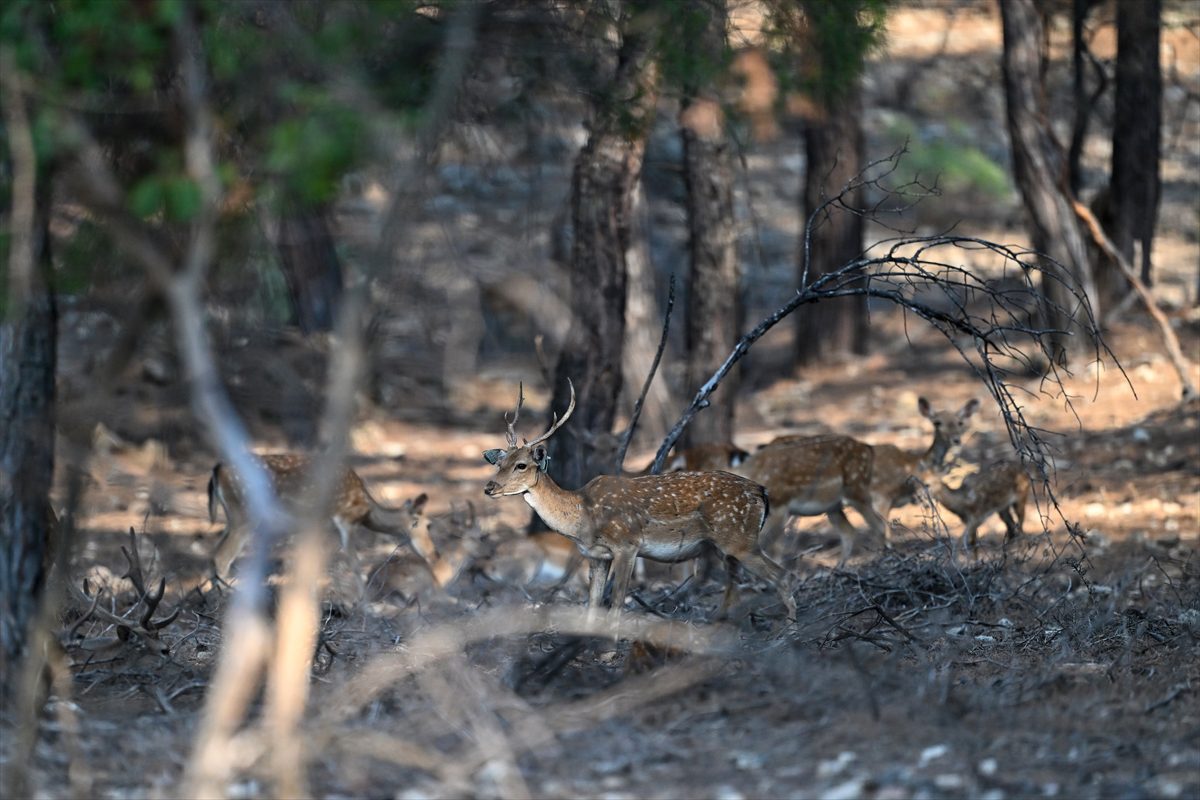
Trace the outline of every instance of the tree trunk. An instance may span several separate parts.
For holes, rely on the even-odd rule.
[[[588,435],[610,434],[622,381],[622,352],[624,343],[627,278],[626,255],[629,248],[634,191],[640,175],[647,135],[655,102],[656,71],[651,59],[649,33],[632,26],[626,31],[613,80],[597,113],[590,138],[577,158],[573,174],[571,208],[574,233],[571,256],[571,291],[572,323],[556,368],[552,412],[562,413],[568,403],[568,378],[574,383],[578,405],[569,423],[548,442],[553,477],[564,487],[577,488],[597,475],[613,471],[614,454],[609,447],[598,451],[588,446]]]
[[[626,333],[623,361],[623,377],[626,401],[623,407],[632,410],[653,362],[662,333],[663,317],[657,294],[654,266],[650,260],[649,245],[646,233],[646,194],[644,186],[640,182],[634,194],[632,240],[627,256]],[[662,439],[677,413],[677,405],[673,400],[667,374],[660,369],[647,393],[633,442],[650,446],[655,445]]]
[[[1034,0],[1008,0],[1001,4],[1004,42],[1003,63],[1008,125],[1015,177],[1027,211],[1033,248],[1050,258],[1042,259],[1044,304],[1042,324],[1050,331],[1048,344],[1057,361],[1063,361],[1070,351],[1091,343],[1075,322],[1083,322],[1079,301],[1086,300],[1097,318],[1099,313],[1093,273],[1088,261],[1086,240],[1076,219],[1066,187],[1067,178],[1063,155],[1049,128],[1041,71],[1044,44],[1043,25]]]
[[[1161,191],[1160,174],[1160,145],[1162,80],[1160,62],[1161,0],[1117,0],[1118,46],[1111,167],[1112,239],[1126,259],[1134,263],[1134,241],[1141,243],[1141,278],[1148,286],[1151,281],[1151,250]]]
[[[49,238],[49,190],[41,184],[37,197],[34,228],[34,260],[27,300],[22,308],[10,307],[0,326],[0,674],[6,682],[16,680],[16,666],[23,653],[30,622],[35,616],[48,570],[50,523],[49,493],[52,485],[54,458],[54,419],[57,317],[51,281]]]
[[[694,394],[722,363],[742,333],[743,312],[740,294],[740,268],[736,251],[733,199],[733,167],[723,111],[712,86],[690,87],[679,118],[683,149],[683,162],[689,235],[690,263],[686,323],[686,395]],[[738,371],[731,371],[710,399],[711,405],[695,419],[685,433],[683,446],[732,441]],[[722,3],[715,3],[707,12],[703,31],[693,42],[711,58],[725,49],[725,10]]]
[[[323,207],[310,208],[287,204],[281,213],[277,245],[281,270],[285,278],[292,306],[294,321],[304,334],[333,330],[335,313],[343,288],[341,268]]]
[[[829,197],[838,193],[862,171],[864,147],[861,90],[857,79],[850,88],[824,102],[818,116],[808,121],[805,128],[806,174],[803,198],[803,221],[807,225],[816,209]],[[866,297],[846,297],[810,305],[796,312],[796,357],[799,364],[811,364],[840,355],[865,353],[867,342]],[[812,219],[811,250],[806,256],[803,238],[800,247],[798,275],[804,276],[806,265],[809,285],[824,274],[841,268],[862,253],[863,221],[861,216],[836,207],[828,207]],[[854,190],[843,196],[844,203],[852,208],[862,208],[862,191]]]

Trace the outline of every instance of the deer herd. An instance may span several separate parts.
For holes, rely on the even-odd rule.
[[[886,444],[871,445],[846,435],[781,436],[750,453],[730,444],[710,444],[678,452],[665,474],[628,473],[598,476],[576,490],[562,487],[548,473],[547,441],[572,417],[576,397],[571,384],[569,405],[544,433],[531,440],[519,440],[516,428],[525,396],[520,391],[515,413],[507,418],[506,447],[484,451],[483,458],[497,469],[482,491],[490,498],[521,497],[551,530],[566,538],[589,564],[589,615],[596,615],[607,599],[613,612],[622,609],[638,558],[674,564],[714,552],[726,560],[726,586],[718,615],[726,614],[735,595],[735,564],[771,584],[792,622],[797,612],[787,570],[767,553],[781,553],[790,517],[825,515],[841,537],[840,570],[865,538],[890,548],[890,513],[920,494],[935,500],[964,523],[958,552],[969,554],[975,548],[978,529],[992,514],[999,514],[1006,528],[1005,544],[1021,533],[1031,482],[1016,461],[991,462],[953,486],[947,479],[951,452],[959,446],[980,403],[973,399],[956,411],[939,411],[920,397],[917,410],[934,428],[928,447],[914,452]],[[341,471],[330,517],[341,548],[359,575],[351,532],[360,527],[396,538],[397,544],[413,546],[436,586],[445,587],[462,568],[440,554],[421,519],[425,494],[394,509],[377,502],[353,468]],[[227,524],[211,558],[215,578],[228,578],[250,530],[240,481],[232,471],[218,463],[208,483],[208,510],[213,523],[222,509]],[[313,494],[309,457],[294,455],[258,456],[283,504],[294,509]],[[868,534],[859,531],[845,515],[848,506],[864,518]]]

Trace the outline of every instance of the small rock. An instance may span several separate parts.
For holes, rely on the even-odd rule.
[[[257,781],[252,779],[233,783],[228,788],[228,796],[234,800],[243,800],[243,798],[254,798],[262,795],[263,791],[263,786]]]
[[[910,793],[905,787],[896,785],[889,785],[881,788],[874,795],[874,800],[908,800]]]
[[[1005,800],[1006,796],[1004,790],[997,788],[992,788],[980,795],[980,800]]]
[[[983,634],[974,636],[975,640],[981,643],[986,644],[994,644],[996,641],[995,637],[989,635]]]
[[[621,771],[625,769],[627,763],[625,759],[619,758],[596,762],[592,766],[592,772],[597,775],[610,775]]]
[[[1095,518],[1106,517],[1108,513],[1108,509],[1103,503],[1097,502],[1092,502],[1087,505],[1084,510],[1085,515],[1090,518]]]
[[[158,385],[166,385],[172,382],[173,378],[173,371],[167,362],[163,359],[156,356],[150,356],[143,360],[142,365],[142,376],[146,381]]]
[[[1146,443],[1150,441],[1151,437],[1149,433],[1145,428],[1137,427],[1131,433],[1131,437],[1135,442],[1142,443]]]
[[[1151,786],[1153,787],[1151,793],[1158,796],[1168,798],[1177,798],[1182,796],[1184,791],[1184,786],[1176,780],[1165,777],[1159,777],[1152,782]]]
[[[934,780],[934,784],[939,788],[948,791],[961,790],[965,784],[963,777],[957,774],[951,773],[937,775]]]
[[[944,744],[938,744],[926,748],[921,752],[919,760],[920,766],[925,766],[932,761],[943,757],[949,752],[950,748]]]
[[[395,795],[395,800],[432,800],[433,795],[423,789],[411,787],[401,791]]]
[[[820,795],[820,800],[853,800],[862,796],[865,785],[865,779],[861,777],[856,777],[829,789]]]
[[[765,762],[764,757],[758,753],[746,751],[740,751],[733,754],[733,760],[736,767],[741,770],[754,770],[761,769]]]
[[[1057,796],[1060,790],[1060,785],[1056,782],[1048,782],[1042,786],[1042,792],[1044,796],[1049,797]]]
[[[998,620],[996,624],[1004,628],[1013,628],[1014,624],[1011,620],[1006,617],[1003,617]]]
[[[992,758],[985,758],[979,762],[977,769],[982,776],[994,776],[998,770],[998,763],[996,759]]]
[[[725,785],[717,788],[715,795],[716,800],[745,800],[745,795],[741,792],[733,787]]]
[[[820,761],[817,768],[817,776],[823,778],[829,778],[840,774],[845,771],[847,766],[856,760],[856,754],[849,751],[843,751],[834,759]]]

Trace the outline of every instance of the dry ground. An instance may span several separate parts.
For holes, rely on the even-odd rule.
[[[903,524],[895,552],[869,552],[836,573],[836,541],[824,520],[803,520],[796,532],[799,621],[786,630],[769,594],[745,585],[731,630],[708,622],[719,600],[720,582],[683,585],[666,575],[642,585],[628,608],[636,615],[685,621],[696,631],[730,630],[733,643],[698,645],[675,631],[676,650],[585,643],[551,632],[469,642],[432,677],[397,675],[367,702],[330,721],[363,670],[390,651],[407,652],[439,625],[468,623],[495,609],[506,620],[582,602],[582,587],[573,583],[557,595],[532,578],[531,548],[511,548],[529,514],[523,502],[483,498],[480,488],[490,471],[478,456],[503,434],[499,412],[516,387],[493,380],[478,387],[498,408],[479,415],[479,429],[392,421],[373,413],[355,429],[356,462],[378,496],[393,503],[425,490],[443,551],[472,559],[445,596],[401,582],[372,584],[365,604],[327,603],[307,731],[313,788],[320,796],[501,796],[524,784],[533,796],[714,797],[1192,796],[1200,787],[1200,715],[1196,701],[1200,647],[1200,435],[1196,405],[1179,407],[1177,383],[1144,327],[1132,320],[1111,336],[1138,398],[1117,370],[1083,368],[1071,387],[1073,402],[1042,396],[1028,405],[1031,421],[1062,432],[1055,488],[1059,511],[1039,493],[1047,534],[1031,512],[1024,541],[1002,553],[998,519],[984,529],[984,553],[977,563],[955,563],[928,510],[912,505],[894,517]],[[182,617],[162,634],[171,651],[165,658],[134,644],[92,653],[77,640],[112,633],[100,623],[84,623],[67,649],[74,663],[71,698],[58,697],[43,728],[33,771],[41,796],[60,796],[72,783],[104,797],[136,797],[170,793],[181,775],[220,641],[221,592],[183,594],[200,580],[203,556],[219,531],[203,514],[207,457],[179,455],[152,441],[136,447],[115,445],[89,478],[73,571],[132,603],[118,546],[130,525],[142,534],[142,550],[172,587],[164,607],[182,605]],[[929,435],[914,410],[918,392],[949,405],[980,394],[971,376],[927,334],[889,347],[898,319],[877,319],[880,350],[869,362],[777,382],[746,398],[742,441],[747,447],[785,430],[835,429],[915,448]],[[987,411],[966,446],[968,456],[1003,446],[999,417]],[[263,762],[250,756],[232,791],[251,796],[268,790]],[[504,720],[487,731],[505,743],[498,756],[454,692]],[[363,550],[385,558],[392,548],[363,542]],[[1196,353],[1195,326],[1183,326],[1189,351]],[[416,759],[399,742],[425,747]]]

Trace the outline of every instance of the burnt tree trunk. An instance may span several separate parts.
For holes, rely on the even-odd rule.
[[[287,285],[293,313],[293,320],[304,334],[333,330],[335,313],[343,290],[342,270],[327,221],[325,208],[286,205],[281,212],[276,246],[281,269]]]
[[[721,365],[742,333],[743,312],[740,294],[740,266],[737,260],[733,203],[733,167],[724,114],[712,86],[690,86],[680,115],[690,259],[686,320],[686,394],[693,394]],[[738,370],[731,371],[710,399],[711,405],[697,416],[684,435],[683,446],[732,441]],[[722,3],[715,3],[707,10],[700,35],[692,40],[709,58],[725,49],[725,15]]]
[[[1111,239],[1128,261],[1134,264],[1134,242],[1141,243],[1141,278],[1148,286],[1151,281],[1151,249],[1161,192],[1160,172],[1160,148],[1162,81],[1159,52],[1161,33],[1161,0],[1117,0],[1118,48],[1115,87],[1115,103],[1111,165]]]
[[[862,124],[861,75],[871,27],[864,24],[865,3],[856,2],[814,2],[800,4],[808,21],[801,67],[808,83],[812,110],[804,121],[805,177],[801,203],[802,232],[797,263],[798,284],[811,284],[823,275],[841,268],[861,254],[864,229],[862,216],[842,208],[861,209],[864,201],[861,190],[844,191],[863,169],[865,146]],[[866,352],[867,334],[866,298],[861,296],[822,301],[802,308],[795,316],[795,358],[800,365]],[[829,198],[841,194],[841,202],[818,211]],[[806,243],[805,231],[811,231]]]
[[[49,499],[54,467],[55,388],[57,316],[53,293],[49,241],[49,190],[39,184],[33,233],[34,257],[27,298],[22,307],[8,307],[0,324],[0,673],[6,682],[15,680],[30,624],[37,611],[49,565],[51,528]]]
[[[1070,144],[1068,150],[1068,184],[1073,195],[1078,196],[1083,184],[1081,161],[1090,123],[1098,101],[1106,88],[1107,80],[1103,68],[1096,67],[1097,86],[1089,93],[1087,83],[1087,66],[1091,58],[1085,39],[1085,28],[1087,19],[1097,0],[1072,0],[1072,84],[1074,109]]]
[[[1007,117],[1015,178],[1021,192],[1034,248],[1050,258],[1042,259],[1044,304],[1042,324],[1051,331],[1048,344],[1057,361],[1063,361],[1071,351],[1091,342],[1074,322],[1082,313],[1081,300],[1089,302],[1094,315],[1099,315],[1093,272],[1088,261],[1087,243],[1071,204],[1063,153],[1050,131],[1041,75],[1045,42],[1042,20],[1034,0],[1009,0],[1001,4],[1004,43],[1003,64]]]
[[[653,112],[657,78],[651,55],[649,31],[630,26],[623,38],[615,74],[597,109],[591,135],[577,158],[572,179],[571,326],[556,366],[552,411],[561,414],[568,404],[568,378],[574,383],[578,405],[569,423],[548,442],[552,476],[563,486],[575,489],[597,475],[614,471],[612,448],[592,448],[590,435],[610,434],[621,389],[627,279],[626,255],[629,248],[634,193],[641,171],[646,140]]]
[[[827,198],[840,192],[859,174],[863,166],[864,139],[861,123],[861,93],[857,83],[844,94],[823,104],[822,115],[809,121],[805,127],[806,175],[803,196],[803,221],[807,224],[814,213]],[[845,297],[809,305],[796,314],[796,357],[799,364],[810,364],[841,355],[866,353],[867,340],[866,297]],[[839,269],[862,253],[863,217],[832,205],[818,213],[812,221],[811,245],[806,259],[805,246],[802,238],[799,256],[799,275],[803,276],[806,265],[809,285],[823,274]],[[853,208],[862,208],[862,190],[854,189],[843,195],[843,202]]]

